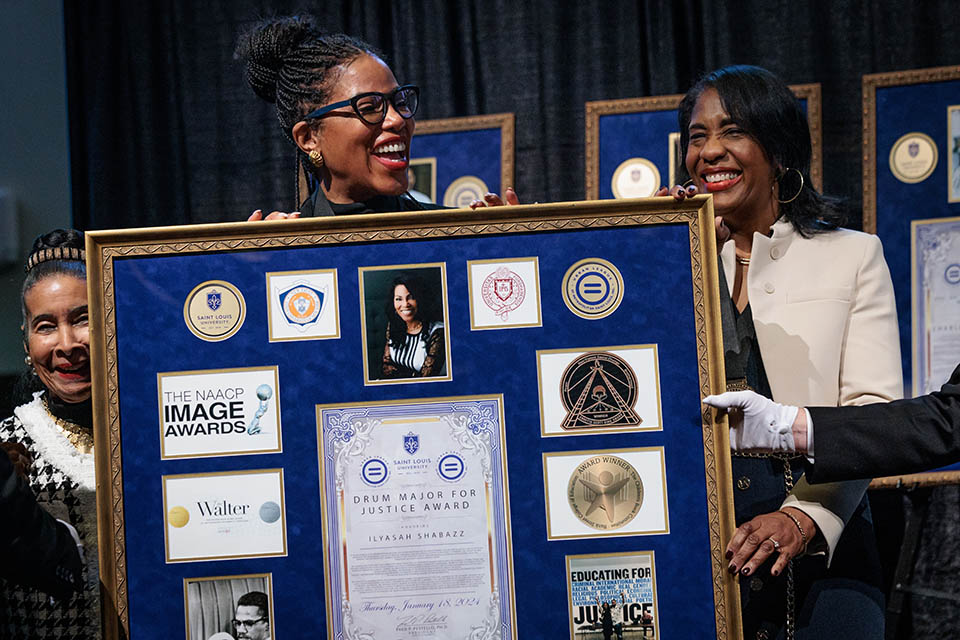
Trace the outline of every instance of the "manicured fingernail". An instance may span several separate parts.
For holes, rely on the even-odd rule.
[[[733,557],[733,553],[732,551],[728,549],[725,554],[725,558],[729,560],[730,559]]]
[[[728,566],[728,570],[731,574],[735,574],[737,573],[738,569],[735,563],[730,563]]]
[[[749,575],[751,571],[749,566],[745,566],[741,571],[744,576]]]
[[[780,575],[780,571],[776,569],[772,569],[774,570],[771,570],[771,574],[775,577]]]

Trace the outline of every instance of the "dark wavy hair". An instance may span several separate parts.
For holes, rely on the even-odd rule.
[[[788,86],[772,73],[760,67],[735,64],[705,74],[686,94],[680,104],[678,115],[680,131],[681,155],[685,159],[689,143],[689,126],[696,102],[706,89],[715,89],[726,112],[741,128],[757,142],[776,171],[781,197],[787,197],[796,192],[800,182],[794,169],[803,176],[803,186],[796,198],[779,205],[780,216],[789,221],[803,237],[835,229],[843,223],[844,217],[837,200],[825,197],[814,189],[809,175],[812,151],[808,121],[799,103]]]
[[[86,266],[84,261],[69,259],[52,259],[37,263],[28,268],[21,289],[21,306],[23,339],[26,344],[29,331],[25,295],[37,284],[44,279],[57,275],[70,275],[86,282]],[[83,232],[73,229],[55,229],[36,238],[24,265],[30,265],[32,258],[44,250],[61,248],[83,250],[85,246]],[[19,401],[27,401],[35,391],[43,390],[44,388],[38,377],[33,375],[27,369],[15,383],[13,395]]]
[[[393,302],[395,288],[400,285],[405,286],[417,303],[417,312],[415,318],[423,323],[425,329],[427,324],[435,319],[434,306],[432,298],[429,294],[422,278],[417,275],[403,273],[394,278],[391,284],[385,306],[385,311],[388,321],[391,346],[398,347],[403,344],[407,331],[405,321],[396,313]]]
[[[300,15],[263,20],[239,36],[233,58],[245,62],[247,81],[256,94],[265,101],[275,104],[278,121],[285,136],[293,143],[292,127],[312,110],[327,103],[332,89],[341,75],[342,66],[363,55],[369,55],[384,59],[380,52],[362,40],[343,34],[327,34],[318,25],[314,17],[307,15]],[[302,151],[298,149],[298,162],[310,167]]]
[[[264,618],[269,624],[269,607],[267,595],[264,592],[256,591],[246,593],[239,598],[237,602],[237,607],[244,606],[257,606],[260,611],[260,616]]]

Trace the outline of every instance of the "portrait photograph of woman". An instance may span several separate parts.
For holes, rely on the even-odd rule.
[[[451,380],[449,341],[446,301],[446,277],[444,263],[360,268],[360,290],[364,344],[365,384],[404,383]]]

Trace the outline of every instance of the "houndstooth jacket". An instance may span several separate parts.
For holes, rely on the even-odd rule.
[[[85,550],[84,590],[68,600],[55,600],[39,591],[14,586],[8,583],[0,584],[0,638],[12,640],[96,640],[100,638],[99,585],[94,466],[93,453],[82,454],[70,444],[44,406],[39,392],[32,401],[15,409],[14,415],[0,422],[0,441],[22,442],[34,459],[29,479],[39,503],[57,518],[71,524],[77,529]]]

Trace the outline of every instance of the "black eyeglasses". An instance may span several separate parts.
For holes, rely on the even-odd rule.
[[[234,627],[239,628],[251,628],[258,623],[267,620],[266,616],[251,620],[245,620],[233,619],[232,622]]]
[[[380,92],[369,92],[361,93],[347,100],[337,102],[319,108],[306,115],[303,119],[306,120],[320,117],[335,109],[346,106],[351,105],[358,117],[368,124],[375,125],[383,122],[388,111],[388,104],[392,103],[396,111],[405,119],[413,117],[417,110],[419,101],[419,87],[412,85],[402,85],[385,94]]]

